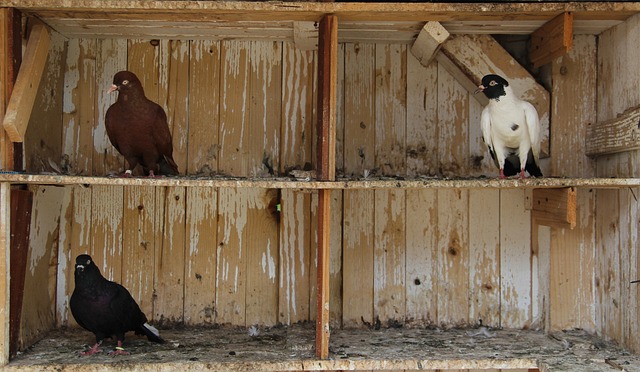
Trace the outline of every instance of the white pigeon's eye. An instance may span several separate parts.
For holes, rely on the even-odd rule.
[[[91,262],[91,260],[87,260],[86,263],[86,265],[89,265]]]
[[[124,80],[122,83],[122,85],[126,85],[130,82],[128,80]]]
[[[489,84],[490,86],[494,86],[498,84],[497,83],[495,80],[492,80]]]

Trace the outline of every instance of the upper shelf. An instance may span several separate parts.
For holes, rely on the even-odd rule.
[[[15,7],[29,15],[35,16],[66,37],[199,39],[203,38],[226,39],[232,38],[293,40],[297,22],[317,22],[326,14],[334,14],[340,19],[339,42],[368,41],[408,42],[413,41],[426,21],[439,21],[452,34],[529,34],[562,12],[574,12],[574,34],[599,34],[640,11],[640,3],[610,2],[503,3],[369,3],[208,1],[77,0],[0,0],[0,7]]]
[[[503,180],[482,178],[462,179],[419,178],[413,179],[377,178],[358,180],[341,179],[334,181],[303,180],[283,177],[279,178],[245,178],[217,176],[213,177],[188,176],[182,177],[136,178],[81,176],[73,176],[42,174],[0,173],[0,182],[14,184],[71,185],[148,186],[197,187],[232,188],[260,188],[293,189],[420,189],[428,188],[437,189],[502,189],[525,188],[529,189],[574,187],[589,188],[615,188],[640,187],[640,178],[530,178],[522,180],[515,178]]]

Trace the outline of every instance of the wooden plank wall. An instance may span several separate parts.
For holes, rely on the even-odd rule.
[[[73,286],[72,263],[77,254],[87,252],[93,255],[105,275],[128,286],[148,316],[158,323],[260,325],[287,324],[314,319],[316,194],[293,190],[69,186],[61,203],[55,319],[57,325],[74,324],[67,305]],[[182,173],[246,176],[285,175],[286,171],[313,163],[315,52],[298,50],[290,43],[259,41],[174,41],[71,39],[66,44],[60,142],[68,173],[101,175],[122,171],[124,164],[104,135],[104,113],[116,96],[105,94],[115,71],[127,68],[139,74],[148,96],[166,108],[175,142],[174,155]],[[332,326],[483,325],[521,328],[536,325],[543,299],[532,290],[542,286],[531,237],[535,232],[522,190],[349,190],[332,192],[331,317]],[[337,173],[351,177],[377,176],[498,176],[479,138],[480,104],[437,62],[423,68],[403,44],[346,44],[339,46]]]
[[[640,340],[636,337],[640,329],[640,286],[628,283],[639,278],[640,242],[638,238],[640,227],[639,202],[640,188],[616,190],[597,190],[595,206],[597,210],[595,226],[596,256],[595,262],[596,274],[596,298],[595,321],[598,329],[603,335],[616,341],[637,352],[640,351]],[[601,34],[598,41],[597,121],[602,121],[614,118],[628,108],[637,106],[640,102],[640,91],[636,88],[640,82],[640,63],[638,56],[637,40],[640,35],[640,16],[636,15],[625,22]],[[618,154],[598,157],[596,167],[596,176],[640,177],[640,151],[636,150]]]

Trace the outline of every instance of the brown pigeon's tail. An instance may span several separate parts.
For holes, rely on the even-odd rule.
[[[165,343],[165,340],[161,338],[158,330],[154,327],[147,323],[144,323],[140,328],[140,330],[136,332],[136,334],[145,335],[147,336],[148,340],[153,342],[160,343]]]
[[[177,165],[174,160],[170,157],[168,157],[164,156],[158,165],[160,173],[160,174],[165,175],[177,175],[179,174]]]

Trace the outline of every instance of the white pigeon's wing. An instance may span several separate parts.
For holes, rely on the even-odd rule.
[[[491,130],[491,119],[488,108],[486,106],[481,113],[481,127],[483,139],[489,150],[491,157],[498,168],[499,166],[495,153]]]
[[[535,159],[538,164],[539,155],[540,151],[540,133],[541,129],[538,114],[534,106],[528,102],[522,101],[525,116],[526,124],[529,135],[531,142],[531,148]]]

